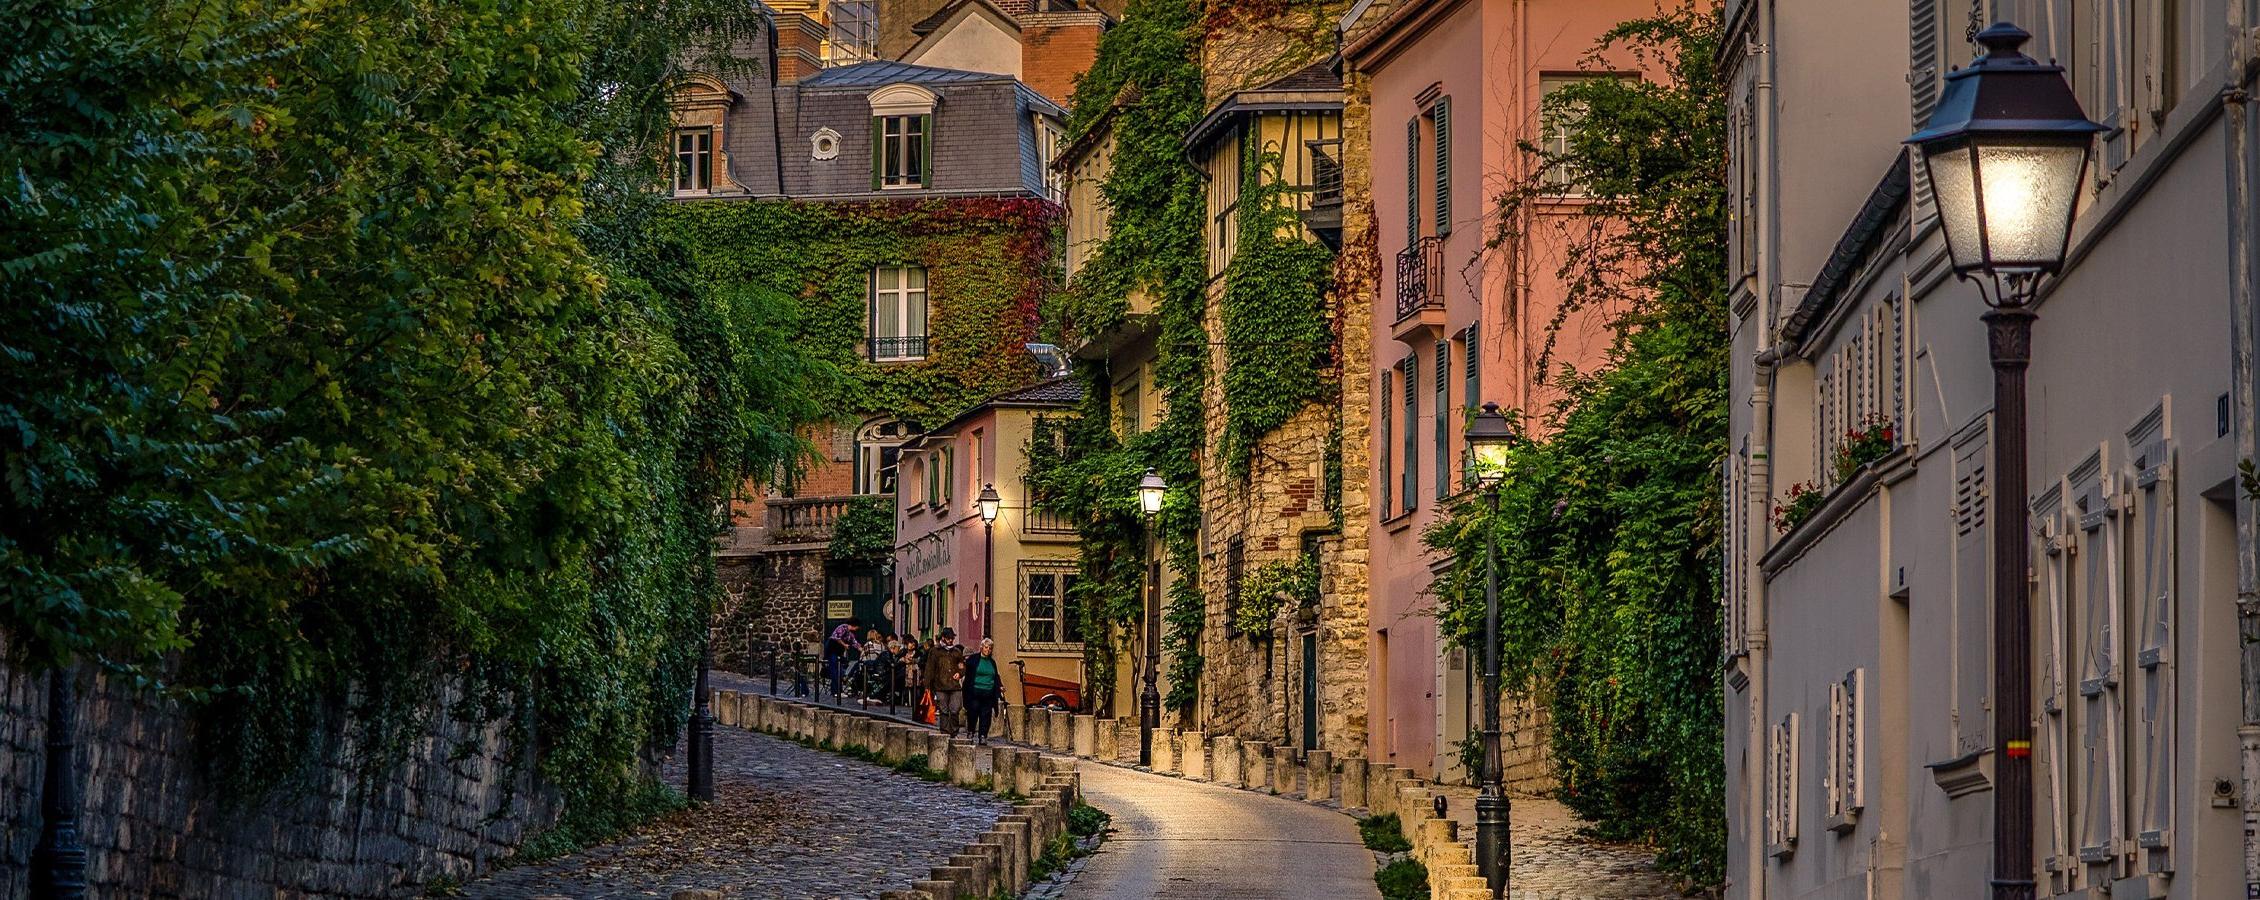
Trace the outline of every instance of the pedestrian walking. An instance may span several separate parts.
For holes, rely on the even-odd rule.
[[[965,703],[969,719],[969,728],[976,735],[977,744],[986,745],[993,719],[1002,699],[1001,671],[994,654],[995,645],[992,639],[984,638],[980,641],[978,653],[967,658],[964,676]]]
[[[940,632],[936,646],[929,650],[923,667],[926,684],[933,697],[937,727],[946,734],[955,736],[959,729],[963,708],[963,681],[965,661],[964,648],[957,643],[954,629],[945,626]]]
[[[846,669],[851,662],[859,658],[861,647],[857,634],[858,620],[851,617],[833,629],[825,647],[826,673],[834,703],[839,701]]]

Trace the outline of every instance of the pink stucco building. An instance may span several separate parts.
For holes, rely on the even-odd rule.
[[[1372,308],[1371,461],[1369,759],[1449,780],[1462,777],[1454,744],[1469,734],[1477,665],[1440,641],[1427,588],[1442,561],[1423,547],[1420,536],[1447,500],[1465,489],[1460,460],[1466,411],[1487,401],[1525,411],[1528,429],[1543,431],[1546,411],[1558,396],[1540,379],[1540,369],[1591,368],[1609,344],[1605,313],[1580,313],[1549,334],[1565,292],[1557,278],[1568,228],[1584,225],[1574,177],[1553,179],[1559,193],[1518,214],[1517,237],[1495,243],[1502,226],[1499,196],[1537,168],[1522,143],[1541,145],[1549,138],[1539,111],[1545,92],[1572,79],[1639,76],[1628,60],[1596,63],[1589,57],[1599,36],[1618,22],[1655,13],[1651,0],[1414,0],[1357,4],[1343,19],[1345,73],[1368,88],[1372,141],[1370,175],[1381,284]]]

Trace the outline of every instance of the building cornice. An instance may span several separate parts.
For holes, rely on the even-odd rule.
[[[1358,69],[1370,71],[1385,65],[1395,56],[1423,37],[1442,21],[1465,4],[1468,0],[1411,0],[1392,10],[1369,31],[1344,47],[1340,54]]]

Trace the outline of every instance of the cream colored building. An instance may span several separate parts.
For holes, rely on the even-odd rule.
[[[1724,635],[1729,898],[1972,898],[1988,896],[1994,797],[1990,534],[2005,503],[2031,512],[2035,861],[2039,897],[2212,899],[2244,896],[2239,810],[2239,509],[2236,463],[2250,452],[2250,374],[2232,354],[2232,324],[2250,320],[2249,250],[2232,238],[2252,227],[2248,193],[2252,136],[2239,110],[2253,58],[2252,42],[2232,40],[2246,0],[1738,0],[1728,3],[1723,75],[1730,93],[1733,390]],[[1943,73],[1975,56],[1968,36],[1998,18],[2034,32],[2027,54],[2062,62],[2089,116],[2114,128],[2096,146],[2064,272],[2040,296],[2030,375],[2028,494],[1991,497],[1993,377],[1977,291],[1952,275],[1928,188],[1899,143],[1926,122]],[[1891,452],[1855,469],[1833,465],[1850,441],[1891,428]],[[1800,484],[1823,496],[1809,518],[1778,528],[1774,518]]]

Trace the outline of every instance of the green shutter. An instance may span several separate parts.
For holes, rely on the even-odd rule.
[[[934,184],[933,158],[935,142],[934,125],[934,117],[930,114],[920,117],[920,124],[922,153],[920,186],[931,189]]]
[[[872,125],[871,158],[872,165],[871,188],[874,192],[882,190],[885,149],[884,118],[874,116],[871,121]]]
[[[1451,228],[1450,155],[1450,96],[1438,98],[1433,108],[1435,154],[1435,232],[1440,235],[1448,234]]]
[[[1408,251],[1420,238],[1420,223],[1421,213],[1418,201],[1420,166],[1420,118],[1416,116],[1408,121],[1406,152],[1407,166],[1406,201],[1408,232],[1407,239]]]

